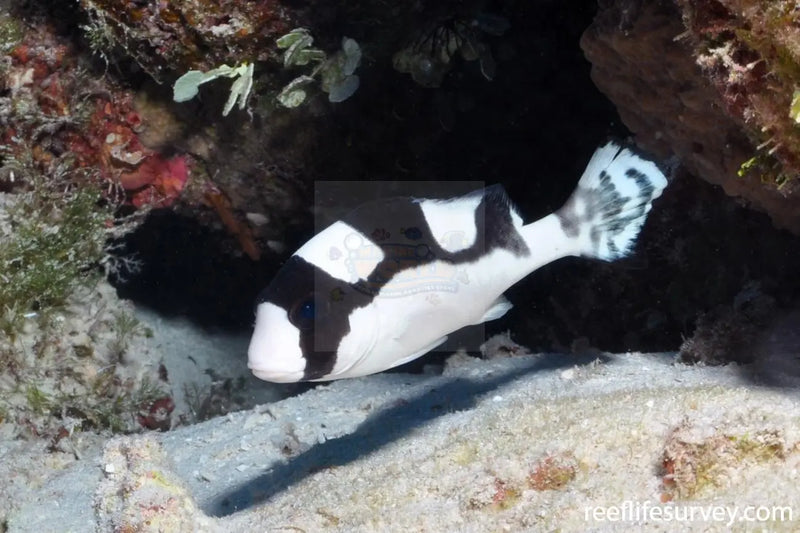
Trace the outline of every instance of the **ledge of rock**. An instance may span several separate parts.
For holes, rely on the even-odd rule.
[[[795,489],[800,458],[800,400],[794,392],[757,387],[746,367],[707,368],[675,365],[671,354],[603,356],[593,361],[550,355],[481,360],[457,354],[448,359],[442,376],[386,374],[332,383],[282,401],[166,433],[119,437],[57,474],[50,473],[47,482],[16,495],[17,509],[11,513],[7,531],[88,530],[92,524],[104,530],[239,531],[286,529],[312,531],[546,529],[579,530],[611,527],[592,510],[631,503],[660,509],[715,505],[739,513],[747,506],[784,507],[800,512],[800,497]],[[704,520],[699,515],[684,524],[689,530],[727,531],[731,522]],[[796,528],[787,515],[758,524],[777,531]],[[636,522],[669,531],[670,523],[641,517]]]
[[[776,226],[800,233],[800,196],[796,195],[797,156],[788,152],[795,144],[796,131],[789,117],[791,94],[785,86],[797,85],[792,80],[770,82],[762,69],[746,68],[751,63],[766,65],[767,71],[775,67],[776,57],[760,56],[754,51],[709,59],[710,20],[719,22],[717,37],[739,51],[745,45],[734,38],[750,22],[732,6],[722,7],[736,2],[679,2],[680,8],[670,1],[652,0],[616,0],[602,3],[594,22],[582,36],[581,45],[592,66],[592,78],[597,86],[616,106],[623,122],[635,135],[638,144],[663,157],[676,155],[689,172],[707,181],[722,186],[727,194],[743,198],[756,208],[768,213]],[[749,77],[738,82],[730,81],[738,68]],[[755,17],[764,25],[764,14],[757,10]],[[793,55],[785,55],[786,61],[795,61]]]

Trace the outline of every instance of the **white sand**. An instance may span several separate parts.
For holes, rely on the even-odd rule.
[[[577,362],[565,356],[529,356],[485,361],[454,355],[442,376],[379,375],[331,383],[293,398],[163,434],[114,438],[105,445],[105,458],[96,450],[59,471],[14,485],[15,505],[7,525],[10,532],[117,530],[158,531],[560,531],[708,531],[797,531],[800,514],[800,491],[796,491],[800,456],[800,400],[795,392],[758,388],[738,367],[710,368],[674,366],[670,355],[633,355],[610,356],[605,362]],[[764,518],[774,506],[789,506],[795,521],[749,522],[741,513],[759,512]],[[681,466],[680,491],[663,485],[665,451]],[[677,511],[680,515],[695,512],[694,522],[658,520]],[[717,520],[702,518],[702,512],[720,513]],[[661,499],[670,493],[677,499],[662,505]],[[740,513],[732,522],[725,513]],[[695,483],[686,472],[696,472]]]

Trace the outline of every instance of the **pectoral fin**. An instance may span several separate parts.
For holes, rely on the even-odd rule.
[[[500,318],[506,314],[513,306],[513,304],[501,295],[486,311],[482,317],[473,324],[475,325]]]
[[[393,363],[390,368],[396,367],[416,359],[429,352],[436,348],[445,342],[449,338],[446,336],[440,338],[421,349],[408,356],[401,359]]]

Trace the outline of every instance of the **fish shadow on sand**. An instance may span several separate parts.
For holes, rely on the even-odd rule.
[[[582,356],[544,355],[511,370],[482,379],[453,378],[419,395],[378,411],[365,420],[354,432],[316,445],[282,463],[276,464],[263,474],[218,496],[203,506],[206,513],[212,516],[222,517],[262,504],[310,475],[327,468],[343,466],[379,449],[385,445],[403,438],[414,430],[446,414],[470,409],[475,406],[479,397],[526,375],[560,368],[586,364],[598,359],[598,355]],[[601,355],[600,359],[605,362],[609,359]]]

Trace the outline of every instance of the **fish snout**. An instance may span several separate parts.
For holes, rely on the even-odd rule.
[[[285,383],[301,381],[305,374],[306,360],[300,345],[300,330],[290,322],[286,310],[269,302],[258,304],[255,327],[248,350],[248,366],[257,378],[270,382]]]

